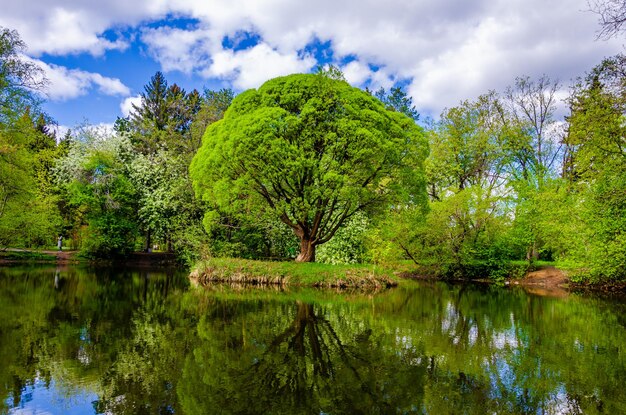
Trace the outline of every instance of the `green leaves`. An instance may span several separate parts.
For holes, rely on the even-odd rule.
[[[101,257],[107,257],[126,254],[133,251],[138,230],[137,225],[137,189],[129,177],[128,171],[133,155],[130,139],[125,135],[110,135],[93,128],[86,128],[80,131],[81,137],[72,142],[67,156],[59,160],[55,172],[57,181],[70,208],[69,210],[73,224],[77,227],[88,223],[83,249],[90,255]]]
[[[202,146],[193,161],[190,170],[197,196],[214,203],[216,207],[228,212],[248,211],[257,212],[270,211],[290,227],[300,238],[309,240],[313,246],[329,241],[345,221],[359,211],[376,211],[400,200],[424,200],[422,164],[427,152],[426,140],[422,131],[412,120],[399,113],[386,110],[380,101],[342,81],[319,75],[293,75],[269,80],[258,91],[250,90],[237,97],[222,121],[207,128]]]
[[[567,140],[570,152],[567,168],[571,197],[577,204],[577,222],[583,231],[568,244],[578,255],[576,259],[585,267],[592,279],[626,279],[626,247],[624,243],[626,232],[626,131],[623,114],[626,110],[626,80],[624,76],[626,57],[621,55],[606,59],[591,72],[585,81],[578,84],[571,99],[572,112]]]

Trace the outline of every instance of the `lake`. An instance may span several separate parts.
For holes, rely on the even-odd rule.
[[[626,303],[624,299],[575,294],[554,298],[527,294],[522,289],[479,285],[454,285],[408,281],[397,288],[371,293],[306,289],[259,289],[219,285],[203,288],[190,287],[186,274],[180,271],[40,266],[0,268],[0,414],[367,414],[502,414],[626,414]]]

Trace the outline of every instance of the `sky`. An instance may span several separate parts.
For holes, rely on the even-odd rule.
[[[45,94],[44,108],[63,129],[86,123],[107,125],[126,114],[156,71],[162,71],[170,84],[176,83],[186,90],[232,88],[237,92],[258,87],[267,80],[284,74],[314,72],[319,65],[332,64],[338,66],[352,85],[373,90],[401,86],[411,96],[418,111],[425,116],[436,118],[443,110],[491,90],[502,91],[519,76],[539,77],[544,74],[563,83],[562,98],[573,79],[583,75],[605,58],[624,51],[623,39],[597,40],[598,17],[590,11],[586,0],[321,0],[314,1],[276,0],[0,0],[0,26],[17,30],[28,47],[25,57],[41,66],[50,82]]]

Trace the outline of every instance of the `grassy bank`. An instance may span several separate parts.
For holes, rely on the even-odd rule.
[[[212,258],[212,259],[199,262],[194,268],[190,277],[200,284],[207,284],[213,282],[221,282],[266,285],[289,285],[317,287],[364,288],[369,289],[396,286],[399,279],[392,270],[378,266],[362,264],[344,265],[334,265],[314,263],[279,262],[224,258]]]
[[[501,264],[496,276],[490,275],[488,266],[467,267],[460,272],[455,274],[442,272],[447,267],[435,264],[418,266],[408,260],[384,266],[365,264],[335,265],[316,263],[304,263],[250,260],[231,258],[213,258],[198,263],[192,270],[191,278],[201,285],[208,285],[212,283],[219,283],[286,286],[355,288],[368,289],[396,286],[401,279],[416,279],[431,280],[501,282],[508,280],[518,280],[523,278],[530,272],[549,264],[537,263],[530,264],[526,261],[517,261]]]
[[[150,253],[140,252],[135,252],[123,257],[94,258],[87,255],[80,251],[34,250],[14,248],[10,248],[4,251],[0,251],[0,263],[30,262],[45,263],[88,263],[104,265],[111,264],[137,266],[159,266],[163,267],[176,265],[176,258],[173,253],[163,252]]]
[[[10,250],[5,251],[0,251],[0,261],[13,262],[57,262],[57,257],[50,253],[34,251],[20,250]]]

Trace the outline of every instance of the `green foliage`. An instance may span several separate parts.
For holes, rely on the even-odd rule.
[[[268,81],[258,90],[247,91],[236,98],[222,120],[213,124],[207,129],[202,146],[192,162],[191,172],[197,196],[226,212],[249,212],[255,215],[268,211],[288,225],[301,240],[300,260],[314,260],[315,246],[328,242],[348,219],[359,211],[375,211],[411,197],[418,203],[424,200],[422,163],[428,151],[422,131],[412,120],[397,112],[387,111],[379,101],[342,81],[321,73],[316,75],[293,75]]]
[[[138,230],[137,219],[137,190],[129,178],[128,169],[133,156],[131,141],[124,135],[109,135],[104,131],[92,127],[82,129],[78,138],[70,144],[70,149],[67,155],[59,161],[55,169],[56,179],[68,202],[68,207],[75,221],[75,226],[88,225],[83,248],[89,256],[106,257],[128,254],[134,250]]]
[[[507,219],[499,210],[500,198],[477,186],[473,186],[443,200],[431,203],[431,210],[423,229],[426,233],[423,237],[424,251],[419,254],[434,259],[441,268],[442,275],[457,278],[480,278],[500,276],[502,269],[510,258],[507,254],[503,237]]]
[[[502,115],[505,110],[495,92],[480,97],[474,102],[466,101],[457,107],[444,111],[441,119],[429,133],[431,152],[426,162],[427,188],[431,199],[427,213],[423,208],[398,206],[392,216],[382,222],[379,238],[390,240],[400,247],[395,253],[413,261],[417,264],[431,267],[436,275],[457,278],[501,278],[507,263],[511,256],[506,235],[510,220],[510,192],[503,177],[510,162],[506,154],[506,139],[509,129]]]
[[[190,129],[196,113],[201,109],[202,99],[198,91],[194,90],[188,93],[176,84],[169,85],[162,72],[157,72],[146,86],[141,94],[141,101],[140,105],[134,105],[129,121],[118,121],[117,128],[121,131],[129,131],[136,149],[145,154],[152,154],[162,149],[173,151],[178,154],[195,152],[195,146],[191,138]]]
[[[253,259],[265,259],[269,258],[282,259],[295,257],[298,249],[298,242],[292,231],[286,225],[276,218],[268,214],[263,214],[256,218],[253,218],[247,214],[224,214],[214,210],[210,210],[205,213],[203,224],[210,237],[208,247],[211,256],[220,257],[237,257]]]
[[[411,98],[399,87],[371,92],[349,87],[336,67],[317,73],[276,78],[235,98],[232,89],[187,92],[158,72],[150,79],[130,117],[117,119],[114,135],[80,129],[59,141],[46,127],[53,122],[40,110],[39,90],[47,83],[38,67],[22,57],[26,46],[14,30],[0,28],[0,246],[48,246],[61,234],[95,256],[107,257],[127,253],[141,245],[174,252],[188,265],[203,257],[283,258],[338,263],[410,261],[438,276],[471,278],[488,276],[497,279],[520,271],[510,269],[511,260],[557,260],[581,280],[609,281],[626,279],[626,122],[626,57],[619,55],[606,59],[572,88],[567,129],[555,121],[555,104],[559,83],[543,76],[535,80],[521,76],[502,95],[493,91],[445,110],[426,133],[415,123],[419,116]]]
[[[22,55],[26,47],[16,31],[0,27],[0,246],[37,246],[48,244],[55,239],[60,218],[56,207],[50,182],[49,169],[58,153],[54,137],[46,129],[47,118],[39,109],[39,99],[36,92],[47,83],[40,68],[33,63],[24,59]]]
[[[418,240],[420,235],[425,234],[423,227],[425,223],[425,209],[413,206],[399,208],[393,209],[386,215],[374,222],[366,235],[365,242],[368,259],[375,264],[386,265],[395,263],[401,259],[411,259],[414,263],[418,263],[415,257],[411,258],[411,250],[420,243]]]
[[[26,46],[17,32],[0,26],[0,123],[7,124],[19,118],[30,109],[37,108],[40,101],[37,95],[32,92],[41,90],[48,82],[43,75],[43,70],[33,62],[23,59],[22,54],[26,51]]]
[[[202,138],[208,126],[217,121],[223,118],[224,114],[234,99],[234,92],[230,89],[223,89],[216,91],[205,89],[202,101],[200,108],[194,116],[191,126],[191,138],[193,145],[192,152],[198,151],[202,143]]]
[[[396,111],[404,114],[411,118],[415,121],[419,121],[419,113],[413,104],[412,98],[405,93],[400,87],[393,87],[388,91],[381,87],[380,89],[376,91],[375,96],[390,110]]]
[[[197,131],[220,118],[232,99],[232,90],[223,90],[218,92],[206,91],[203,97],[195,90],[188,93],[177,85],[168,85],[163,73],[157,72],[145,87],[140,105],[136,105],[130,119],[118,121],[118,129],[128,134],[132,141],[134,154],[129,171],[129,178],[137,190],[138,225],[144,236],[144,249],[149,250],[156,244],[162,249],[175,252],[181,261],[190,264],[196,260],[208,242],[208,236],[203,230],[201,224],[203,205],[194,198],[188,171],[190,160],[199,145]]]
[[[617,280],[626,278],[626,162],[624,114],[626,107],[626,79],[623,72],[626,67],[626,57],[618,55],[605,60],[590,73],[585,81],[577,86],[571,99],[570,133],[566,140],[571,147],[569,170],[571,197],[576,204],[579,227],[583,229],[575,240],[574,250],[581,255],[580,259],[593,280]]]
[[[370,221],[363,212],[359,212],[347,221],[343,227],[339,229],[333,238],[325,244],[319,247],[316,254],[316,260],[322,263],[335,264],[353,264],[366,262],[367,256],[366,242],[367,234],[370,229]]]

